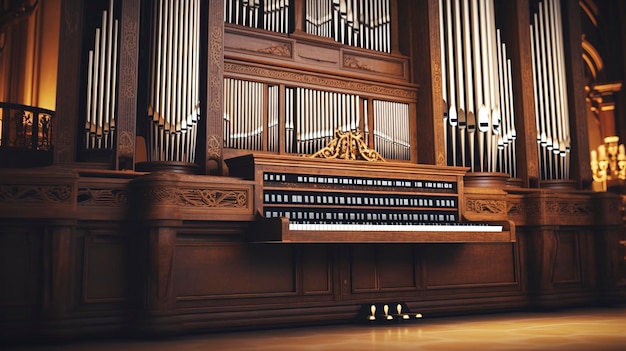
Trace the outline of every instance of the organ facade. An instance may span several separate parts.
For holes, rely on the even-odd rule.
[[[8,93],[19,84],[8,80],[2,87],[2,124],[0,144],[0,326],[2,339],[118,334],[169,334],[283,326],[356,322],[371,306],[400,305],[425,316],[480,312],[623,304],[626,284],[625,242],[620,181],[616,177],[603,188],[593,187],[592,165],[599,155],[590,152],[600,138],[621,134],[621,106],[608,100],[598,55],[581,38],[602,8],[591,1],[525,0],[267,0],[101,1],[61,0],[47,4],[7,4],[2,11],[40,23],[56,18],[59,27],[54,106],[38,106],[36,95]],[[7,57],[17,57],[20,22],[11,20],[3,29],[6,43],[0,68],[9,73]],[[621,85],[611,83],[612,93],[619,97]],[[611,144],[617,166],[619,147]]]

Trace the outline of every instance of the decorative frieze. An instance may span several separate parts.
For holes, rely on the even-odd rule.
[[[126,205],[128,201],[128,196],[126,191],[118,189],[106,189],[84,188],[78,188],[77,204],[80,206],[117,206]]]
[[[0,185],[0,202],[38,202],[61,203],[70,203],[73,201],[72,196],[72,186],[68,184],[50,185],[10,184],[12,185]]]
[[[145,194],[146,199],[153,204],[198,207],[240,208],[246,208],[248,205],[248,192],[244,190],[229,190],[214,188],[206,188],[202,189],[196,188],[186,188],[166,187],[154,187],[149,189]]]

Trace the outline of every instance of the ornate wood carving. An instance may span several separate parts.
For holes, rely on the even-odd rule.
[[[128,196],[126,191],[117,189],[88,188],[87,188],[79,188],[77,198],[77,204],[80,206],[115,206],[126,205],[128,201]]]
[[[119,87],[119,97],[117,130],[118,134],[117,157],[118,167],[121,169],[133,169],[134,161],[136,117],[137,111],[137,94],[138,64],[139,28],[140,0],[133,0],[131,1],[124,1],[122,5],[121,28],[121,42],[119,64],[120,68]]]
[[[466,213],[469,212],[476,214],[500,214],[505,215],[507,212],[507,205],[505,200],[496,200],[474,199],[468,199],[466,202]]]
[[[350,55],[345,55],[344,58],[344,66],[347,67],[354,68],[367,71],[373,71],[373,69],[359,60],[358,59],[357,57]]]
[[[309,157],[314,158],[341,159],[350,160],[355,160],[359,159],[369,161],[375,161],[386,162],[382,156],[376,151],[368,147],[363,139],[364,138],[363,133],[350,131],[342,132],[338,129],[335,132],[334,139],[329,142],[327,146]]]
[[[149,189],[145,195],[147,200],[153,203],[160,204],[181,206],[204,207],[239,208],[246,208],[248,205],[248,193],[244,190],[230,190],[211,188],[200,189],[196,188],[160,187],[155,187]]]
[[[72,185],[34,185],[14,184],[12,185],[0,185],[0,202],[34,202],[68,203],[73,201],[72,196]]]
[[[219,174],[222,172],[223,124],[223,84],[224,62],[224,9],[223,2],[219,1],[211,1],[207,3],[209,7],[208,16],[208,40],[207,85],[207,106],[206,129],[204,136],[209,136],[214,141],[205,143],[205,159],[201,165],[207,173],[213,172]],[[218,169],[208,169],[215,166]],[[215,162],[214,166],[209,164]]]
[[[265,48],[257,50],[257,52],[261,53],[270,54],[275,56],[286,57],[290,57],[292,56],[291,52],[291,48],[289,45],[285,44],[278,44]]]

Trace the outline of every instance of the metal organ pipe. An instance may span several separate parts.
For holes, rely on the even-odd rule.
[[[533,14],[530,29],[532,48],[536,120],[538,135],[538,152],[540,160],[540,172],[542,179],[569,179],[570,140],[569,127],[568,102],[566,87],[566,77],[564,57],[561,8],[559,1],[551,0],[539,1],[537,12]]]
[[[85,149],[112,149],[114,145],[114,139],[116,112],[117,79],[117,49],[119,40],[118,35],[118,20],[114,18],[113,0],[110,0],[108,10],[102,11],[102,28],[95,28],[94,49],[88,52],[88,65],[86,94]]]
[[[502,111],[506,93],[512,99],[513,94],[509,91],[513,84],[505,84],[504,70],[506,65],[506,57],[500,55],[499,33],[495,26],[495,10],[493,0],[456,0],[439,2],[441,29],[446,33],[441,34],[441,43],[444,86],[443,99],[450,104],[447,108],[450,127],[447,131],[447,150],[451,150],[448,162],[453,165],[465,165],[469,161],[471,171],[511,173],[511,168],[504,165],[515,161],[504,158],[505,132],[511,132],[512,120],[512,111]]]
[[[148,138],[149,151],[148,155],[149,161],[174,161],[194,163],[197,131],[197,124],[199,117],[199,21],[200,7],[199,0],[186,0],[180,1],[158,0],[155,6],[155,21],[152,34],[153,38],[150,97],[148,111],[150,124]]]
[[[306,0],[306,29],[307,33],[331,38],[343,44],[373,50],[385,52],[391,52],[391,9],[389,0]]]

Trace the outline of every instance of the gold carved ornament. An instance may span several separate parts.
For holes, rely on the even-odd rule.
[[[386,162],[384,158],[376,151],[368,147],[363,139],[364,139],[363,134],[358,130],[354,132],[350,131],[343,132],[336,128],[334,135],[334,139],[329,142],[327,146],[321,149],[309,157],[314,158],[338,159],[353,160],[360,160]]]

